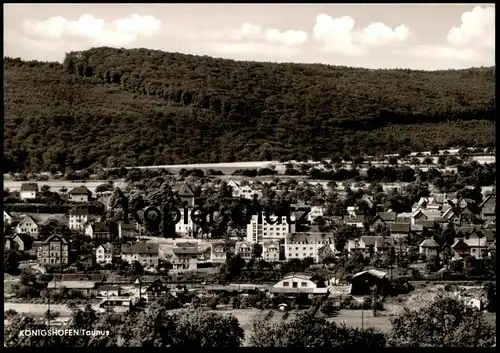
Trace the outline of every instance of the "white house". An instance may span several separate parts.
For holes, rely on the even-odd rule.
[[[175,231],[177,234],[184,235],[192,235],[195,228],[195,226],[193,222],[191,217],[193,208],[182,208],[178,210],[180,211],[181,217],[179,221],[175,224]]]
[[[75,210],[70,210],[69,215],[69,228],[73,230],[84,230],[85,226],[88,221],[89,216],[87,210],[79,209],[73,209]]]
[[[96,250],[96,262],[100,264],[110,264],[112,263],[113,255],[113,248],[112,244],[108,243],[100,245],[99,245]]]
[[[20,198],[23,200],[35,199],[38,191],[38,184],[36,183],[22,183],[20,191]]]
[[[308,221],[313,222],[318,217],[323,217],[324,215],[324,211],[325,211],[324,207],[318,206],[311,206],[311,209],[307,217]]]
[[[280,245],[279,241],[268,240],[264,240],[262,244],[262,258],[267,262],[271,262],[269,263],[281,261],[280,260]]]
[[[322,277],[315,275],[311,275],[303,273],[290,273],[286,275],[277,283],[271,288],[270,292],[276,295],[282,294],[287,295],[295,295],[303,293],[310,295],[323,295],[328,293],[328,289],[327,282]]]
[[[254,252],[253,253],[254,248],[254,244],[250,242],[236,242],[235,247],[235,253],[239,255],[246,261],[247,261],[253,258]]]
[[[85,235],[91,238],[92,239],[108,239],[110,238],[110,234],[108,226],[103,222],[96,222],[91,224],[89,222],[85,227]]]
[[[426,257],[438,255],[440,247],[432,238],[428,238],[421,242],[419,246],[419,253],[425,255]]]
[[[327,244],[333,244],[333,237],[326,234],[316,233],[294,233],[288,235],[285,239],[285,256],[286,260],[312,258],[316,263],[319,262],[319,251]]]
[[[14,217],[8,212],[4,210],[3,213],[3,217],[4,225],[9,224],[7,225],[11,225],[14,219]]]
[[[480,238],[474,233],[468,238],[470,239],[465,239],[464,242],[469,246],[470,250],[470,255],[474,256],[477,259],[483,258],[487,256],[488,246],[486,237]]]
[[[198,262],[198,250],[197,246],[177,246],[172,249],[172,253],[171,262],[174,270],[179,271],[193,271],[197,270]]]
[[[281,217],[281,224],[269,224],[266,220],[266,216],[264,211],[262,215],[261,223],[259,223],[259,215],[253,215],[247,227],[247,242],[260,243],[265,239],[284,239],[286,235],[290,233],[291,229],[291,225],[288,224],[286,215]],[[270,216],[271,221],[277,220],[277,216]]]
[[[84,186],[80,186],[73,189],[68,193],[69,197],[69,201],[76,202],[82,202],[80,203],[88,202],[90,201],[92,196],[92,192]]]
[[[158,266],[159,257],[158,244],[156,243],[150,243],[140,242],[131,245],[127,244],[123,244],[121,248],[121,258],[125,261],[131,264],[136,260],[144,266]]]
[[[218,242],[216,242],[211,244],[211,262],[214,263],[223,263],[225,262],[227,257],[224,243]]]
[[[30,235],[35,238],[38,236],[39,232],[39,226],[35,220],[30,216],[25,216],[16,227],[15,229],[15,233],[25,233]]]

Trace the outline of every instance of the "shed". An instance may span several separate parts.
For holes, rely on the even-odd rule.
[[[368,270],[357,273],[350,278],[351,286],[351,295],[368,295],[372,294],[372,289],[376,284],[377,290],[377,294],[382,295],[388,294],[390,290],[391,286],[390,282],[387,275],[387,272],[373,269]]]

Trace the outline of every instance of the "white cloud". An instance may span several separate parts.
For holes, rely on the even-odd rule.
[[[280,32],[276,29],[268,29],[265,33],[265,38],[268,42],[278,44],[282,44],[288,46],[295,46],[300,45],[306,42],[308,38],[308,35],[302,31],[288,30],[285,32]]]
[[[42,42],[69,42],[79,41],[89,45],[99,45],[126,46],[132,44],[141,36],[149,37],[157,33],[161,27],[161,21],[152,16],[142,16],[135,14],[128,18],[116,20],[112,26],[107,27],[104,20],[95,18],[91,15],[85,14],[75,21],[71,21],[59,16],[50,18],[44,21],[24,21],[22,28],[25,35],[32,39]]]
[[[313,37],[317,40],[324,42],[324,49],[327,51],[355,55],[363,54],[364,52],[363,48],[353,43],[353,34],[352,32],[355,24],[355,20],[349,16],[344,16],[340,18],[333,18],[324,14],[319,14],[316,19],[316,23],[313,29]]]
[[[495,47],[495,11],[494,7],[483,7],[477,6],[472,9],[474,10],[463,13],[461,17],[461,23],[460,27],[453,27],[449,32],[447,38],[449,43],[457,47],[470,45],[492,49]]]
[[[399,42],[404,42],[410,35],[410,31],[408,27],[404,25],[400,25],[393,30],[393,29],[381,22],[377,22],[369,25],[363,29],[361,36],[361,41],[363,45],[370,46],[382,46],[391,44]]]

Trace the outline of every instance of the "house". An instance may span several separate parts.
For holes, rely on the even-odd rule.
[[[358,215],[359,207],[357,206],[348,206],[347,209],[347,213],[349,217],[356,217]]]
[[[99,264],[111,264],[113,259],[113,245],[109,243],[99,245],[96,250],[96,262]]]
[[[145,292],[147,301],[149,302],[162,298],[166,297],[169,291],[169,288],[167,288],[160,279],[156,280],[147,287]]]
[[[216,242],[211,244],[211,262],[214,263],[223,263],[226,261],[227,257],[225,246],[225,244],[221,242]]]
[[[344,224],[356,227],[357,228],[364,228],[367,221],[367,217],[362,215],[358,215],[360,216],[353,216],[355,217],[347,216],[349,217],[344,217],[343,222]]]
[[[69,241],[62,236],[57,234],[53,234],[43,241],[37,249],[37,259],[40,266],[64,266],[69,264]]]
[[[179,185],[175,185],[173,189],[177,192],[182,201],[186,207],[194,207],[195,205],[195,195],[193,191],[189,186],[188,184],[184,183],[183,183]]]
[[[307,220],[312,223],[313,222],[314,222],[316,218],[321,217],[325,216],[324,215],[325,210],[324,207],[318,206],[312,206],[311,205],[309,214],[307,216]]]
[[[37,195],[38,191],[38,184],[36,183],[22,183],[21,186],[20,192],[20,196],[21,200],[26,200],[35,199]]]
[[[251,260],[254,256],[254,244],[249,242],[236,242],[235,247],[235,253],[239,255],[246,261]]]
[[[333,235],[309,232],[307,233],[293,233],[288,235],[285,239],[285,260],[312,258],[316,263],[319,262],[319,250],[328,244],[334,244]]]
[[[89,215],[88,210],[84,209],[72,209],[69,213],[69,228],[72,230],[84,230],[89,218]]]
[[[246,184],[247,185],[242,185],[238,183],[233,180],[232,180],[228,182],[228,186],[230,186],[232,190],[232,193],[233,197],[239,198],[252,199],[255,194],[258,198],[261,194],[259,190],[254,190],[250,185]]]
[[[473,233],[469,238],[464,240],[467,245],[469,246],[470,250],[470,255],[475,257],[477,259],[483,258],[487,256],[488,248],[488,246],[486,237],[479,237],[479,233]]]
[[[325,279],[318,275],[312,275],[304,273],[288,273],[277,283],[269,291],[274,295],[280,295],[291,296],[304,293],[310,296],[319,295],[324,295],[328,293],[328,288]]]
[[[471,298],[466,304],[467,306],[475,308],[480,311],[484,309],[485,306],[482,300],[477,298]]]
[[[139,237],[139,231],[136,226],[136,222],[131,220],[128,224],[123,221],[119,221],[118,224],[118,233],[119,239],[133,239]]]
[[[386,253],[394,248],[394,238],[390,237],[378,236],[363,236],[356,240],[348,240],[346,245],[349,256],[355,251],[361,252],[365,258],[370,257],[375,253]]]
[[[283,239],[286,235],[290,233],[291,229],[291,225],[288,224],[286,215],[281,217],[281,224],[276,223],[274,224],[269,224],[266,219],[266,215],[264,211],[259,220],[259,215],[252,215],[250,221],[247,225],[247,242],[260,243],[265,239]],[[277,220],[277,217],[271,215],[270,218],[271,221]]]
[[[318,262],[323,263],[326,259],[330,259],[335,257],[337,253],[337,249],[336,249],[334,244],[333,243],[331,244],[326,244],[321,247],[318,251]]]
[[[123,244],[121,248],[121,258],[125,261],[131,264],[135,261],[137,261],[145,267],[158,266],[159,256],[158,247],[158,243],[151,243],[140,242],[132,244]]]
[[[3,217],[4,225],[7,225],[5,224],[11,225],[13,223],[14,219],[14,218],[8,211],[4,210],[3,213]]]
[[[480,215],[481,219],[485,221],[486,224],[488,224],[492,222],[492,221],[496,219],[496,195],[490,195],[481,203],[479,207],[480,211]]]
[[[109,299],[105,299],[99,304],[99,308],[101,312],[117,313],[121,313],[129,311],[133,306],[132,302],[134,298],[130,297],[114,297]]]
[[[95,261],[94,260],[94,256],[90,255],[84,255],[86,256],[82,256],[78,257],[74,265],[77,267],[75,268],[80,268],[84,270],[88,270],[93,268],[94,266]]]
[[[427,257],[438,255],[440,247],[432,238],[428,238],[421,242],[419,246],[419,253],[424,255]]]
[[[453,259],[455,260],[459,260],[463,259],[470,254],[470,248],[466,242],[461,238],[456,238],[455,241],[451,247],[453,254]]]
[[[6,237],[5,240],[5,249],[8,249],[20,251],[28,251],[31,249],[33,242],[33,238],[27,234],[23,233],[19,233],[12,236]]]
[[[40,228],[38,223],[33,217],[29,216],[25,216],[18,224],[15,229],[14,233],[17,234],[23,233],[28,234],[32,237],[36,239],[38,236],[39,232],[39,228]]]
[[[95,290],[97,296],[102,297],[108,298],[111,297],[117,297],[121,295],[122,295],[122,289],[120,285],[108,284],[101,284],[96,287]]]
[[[270,262],[271,263],[280,261],[280,242],[278,241],[268,240],[264,240],[262,246],[262,257],[266,262]]]
[[[179,271],[193,271],[197,270],[198,256],[198,249],[195,245],[190,247],[175,247],[172,249],[173,255],[171,262],[174,270]]]
[[[393,223],[395,223],[396,222],[397,214],[396,212],[378,212],[374,218],[372,220],[372,224],[374,224],[374,225],[378,222],[380,222],[384,224]]]
[[[68,192],[69,197],[69,201],[74,202],[85,203],[90,201],[92,196],[92,192],[84,186],[80,186],[75,188],[74,188]]]
[[[353,275],[349,280],[351,284],[351,289],[350,293],[353,295],[371,295],[375,289],[378,295],[383,295],[387,294],[390,290],[391,285],[387,275],[387,272],[374,269],[364,271],[360,272]]]
[[[406,237],[410,234],[410,224],[404,223],[390,223],[389,226],[390,235],[395,238],[399,238]]]
[[[111,237],[109,230],[109,228],[106,224],[105,222],[94,222],[96,223],[91,223],[86,225],[85,228],[85,235],[91,238],[92,239],[102,239],[109,240]]]

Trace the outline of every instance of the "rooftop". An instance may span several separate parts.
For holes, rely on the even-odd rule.
[[[91,193],[91,191],[84,186],[80,186],[75,188],[74,188],[70,191],[69,192],[70,195],[90,195]]]

